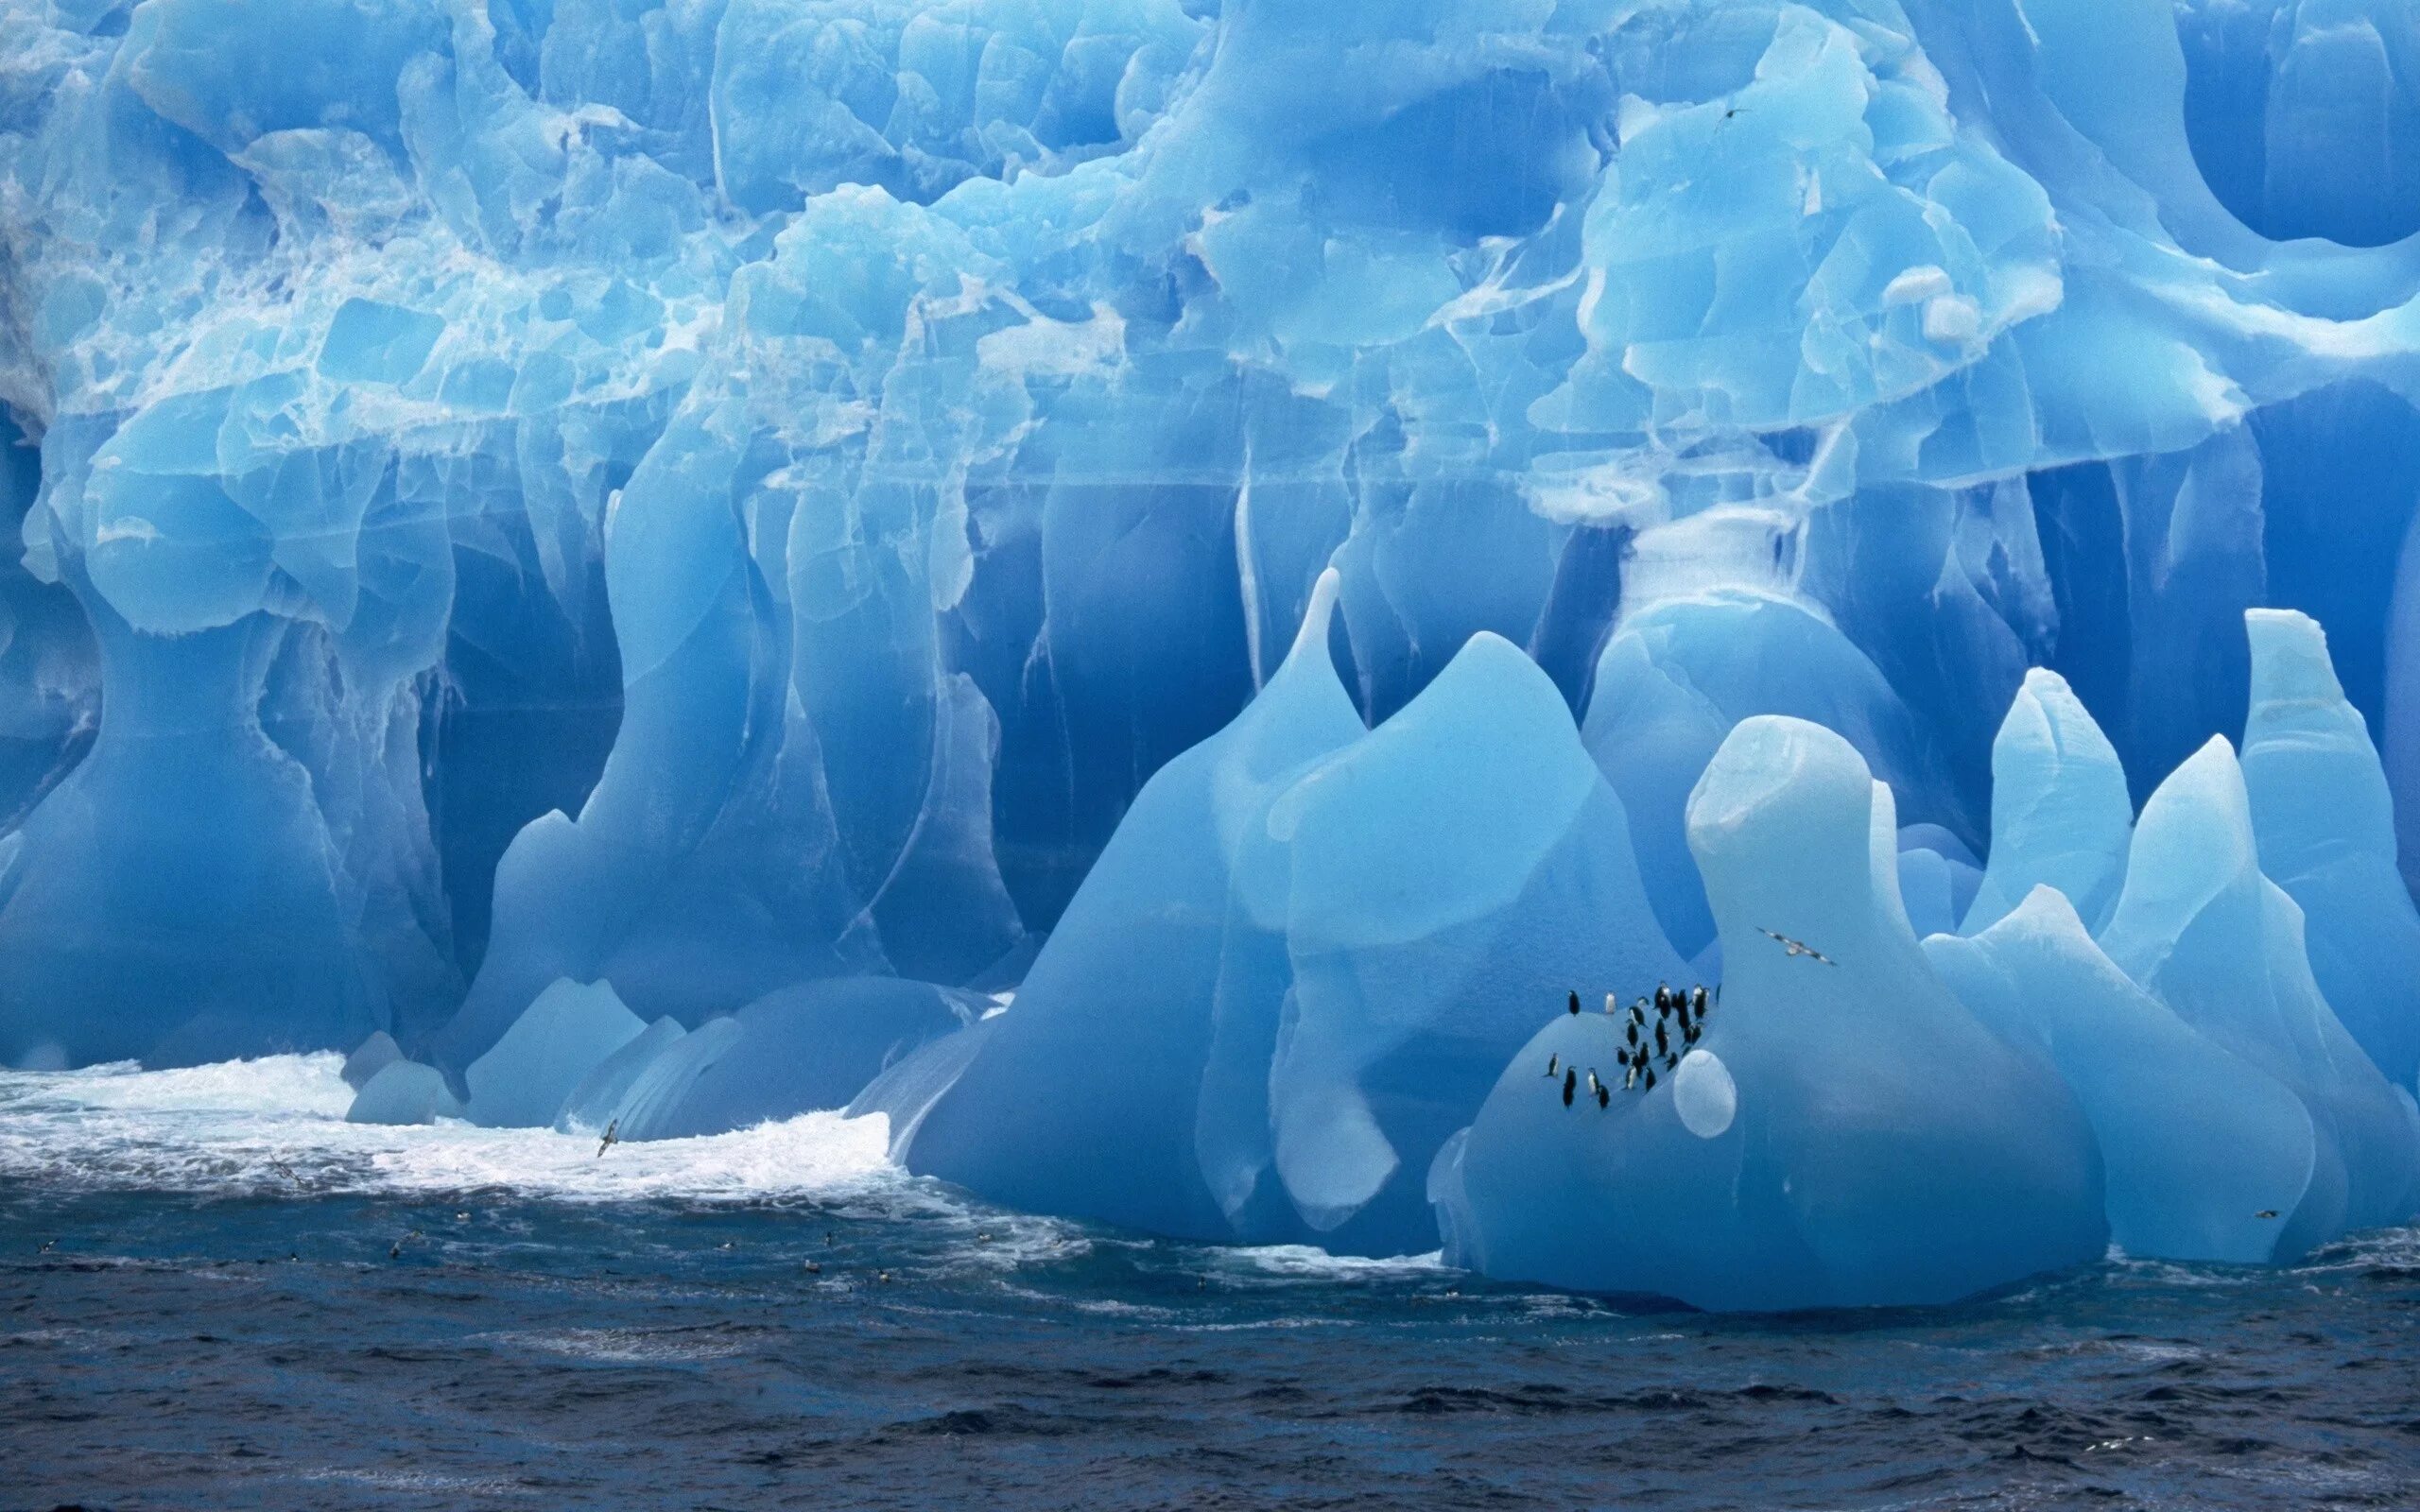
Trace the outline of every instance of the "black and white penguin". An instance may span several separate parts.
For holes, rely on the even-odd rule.
[[[1666,1025],[1660,1021],[1654,1030],[1656,1052],[1659,1056],[1668,1052],[1668,1038]]]
[[[1567,1005],[1567,1013],[1573,1016],[1579,1015],[1581,1011],[1580,998],[1576,990],[1571,990],[1568,995]]]
[[[1709,1005],[1709,997],[1706,988],[1702,984],[1694,987],[1690,994],[1690,1005],[1693,1015],[1703,1021]]]
[[[1545,1073],[1545,1077],[1551,1080],[1559,1074],[1559,1053],[1550,1054],[1548,1065]]]
[[[1577,1086],[1577,1073],[1566,1069],[1562,1092],[1562,1098],[1564,1106],[1568,1108],[1574,1103]]]
[[[1610,1103],[1611,1093],[1610,1087],[1600,1083],[1596,1090],[1596,1097],[1600,1109],[1608,1108]]]
[[[1627,1027],[1627,1040],[1630,1045],[1635,1046],[1638,1042],[1639,1037],[1639,1023],[1634,1020]]]
[[[1656,1079],[1654,1068],[1651,1065],[1644,1071],[1644,1090],[1651,1091],[1654,1088]]]
[[[1659,1018],[1666,1016],[1670,1012],[1673,1005],[1673,996],[1668,985],[1660,982],[1654,993],[1653,1000]]]

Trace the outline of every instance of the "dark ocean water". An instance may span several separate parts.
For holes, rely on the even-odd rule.
[[[2420,1231],[2370,1234],[2280,1273],[2113,1262],[1955,1309],[1749,1319],[1661,1311],[1483,1282],[1426,1260],[1347,1263],[1305,1250],[1209,1250],[990,1211],[887,1167],[878,1126],[821,1115],[737,1135],[612,1150],[542,1132],[351,1129],[331,1057],[145,1074],[0,1075],[0,1508],[1235,1507],[2115,1508],[2420,1507]]]

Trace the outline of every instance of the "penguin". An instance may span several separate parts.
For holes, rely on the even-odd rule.
[[[1673,1003],[1673,995],[1667,984],[1659,983],[1654,994],[1654,1003],[1660,1018],[1669,1012]]]
[[[1680,1057],[1676,1054],[1668,1053],[1663,1059],[1665,1068],[1668,1073],[1676,1068]]]
[[[1634,1021],[1628,1025],[1627,1036],[1628,1043],[1634,1047],[1639,1041],[1639,1024]]]
[[[1587,1083],[1591,1095],[1598,1095],[1601,1093],[1602,1084],[1593,1067],[1588,1070]]]
[[[1709,1003],[1708,993],[1704,985],[1701,984],[1693,988],[1690,996],[1691,1008],[1694,1016],[1701,1020],[1705,1016]]]
[[[1577,1085],[1577,1073],[1566,1069],[1562,1091],[1563,1103],[1567,1108],[1573,1105],[1575,1099]]]
[[[1604,1003],[1604,1014],[1609,1017],[1615,1016],[1617,1012],[1617,1005],[1616,996],[1613,992],[1606,992]]]
[[[1626,1068],[1632,1063],[1631,1050],[1625,1046],[1617,1049],[1616,1060],[1617,1064]]]
[[[1596,1093],[1598,1104],[1601,1109],[1608,1108],[1610,1103],[1611,1091],[1610,1087],[1600,1083],[1597,1088]]]
[[[1633,1090],[1636,1082],[1640,1068],[1634,1062],[1626,1072],[1622,1090],[1627,1092]]]
[[[1644,1071],[1644,1090],[1651,1091],[1655,1085],[1655,1069],[1651,1065]]]
[[[1685,1046],[1695,1046],[1703,1032],[1701,1024],[1697,1022],[1689,1022],[1684,1030],[1684,1042]]]
[[[1663,1055],[1668,1051],[1668,1037],[1665,1024],[1660,1022],[1655,1025],[1654,1036],[1657,1055]]]
[[[1576,1016],[1580,1014],[1581,1010],[1580,999],[1576,989],[1568,993],[1567,1011],[1569,1015]]]
[[[1544,1074],[1547,1079],[1554,1079],[1559,1074],[1559,1053],[1550,1055],[1548,1065]]]
[[[1648,999],[1642,994],[1633,1002],[1631,1012],[1634,1022],[1644,1023]]]

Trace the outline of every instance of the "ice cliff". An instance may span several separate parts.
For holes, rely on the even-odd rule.
[[[388,1036],[354,1113],[691,1133],[849,1101],[889,1113],[902,1160],[999,1200],[1195,1237],[1447,1251],[1495,1272],[1734,1307],[1945,1297],[2100,1251],[2279,1260],[2415,1204],[2420,953],[2420,11],[2383,0],[0,0],[0,1062],[186,1062]],[[1619,1071],[1629,1005],[1662,982],[1723,990],[1657,1085],[1563,1099],[1562,1069]]]

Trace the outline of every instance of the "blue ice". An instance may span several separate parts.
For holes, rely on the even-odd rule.
[[[1962,1139],[2043,1218],[2031,1240],[1961,1218],[1929,1278],[1904,1265],[1899,1150],[1839,1176],[1875,1224],[1867,1261],[1799,1264],[1843,1235],[1772,1212],[1692,1217],[1707,1298],[1928,1297],[2063,1256],[2092,1211],[2144,1246],[2252,1254],[2235,1185],[2179,1177],[2172,1211],[2135,1202],[2187,1125],[2122,1124],[2031,1002],[1983,994],[1963,1017],[1911,940],[2010,981],[2064,981],[2197,1066],[2205,1044],[2286,1090],[2311,1119],[2315,1174],[2269,1253],[2409,1210],[2420,968],[2420,104],[2404,1],[1409,0],[618,0],[614,4],[0,0],[0,1063],[188,1062],[392,1041],[399,1110],[438,1116],[437,1088],[515,1121],[691,1131],[850,1102],[888,1113],[902,1160],[1003,1202],[1195,1237],[1460,1252],[1583,1284],[1648,1285],[1626,1238],[1592,1272],[1491,1192],[1524,1044],[1586,1054],[1602,1024],[1552,1022],[1566,999],[1703,979],[1740,1011],[1637,1112],[1600,1119],[1612,1146],[1755,1123],[1801,1134],[1772,984],[1769,937],[1729,923],[1690,815],[1727,742],[1776,716],[1831,731],[1883,789],[1852,796],[1841,750],[1808,758],[1866,819],[1871,896],[1820,918],[1940,1020],[1877,1063],[1922,1086],[1999,1055],[2066,1089],[2031,1154],[2097,1147],[2113,1195],[2062,1207],[1985,1097],[1958,1132],[1893,1091],[1891,1139]],[[561,1022],[560,982],[609,992],[626,1013]],[[2042,888],[2133,987],[2111,983]]]
[[[1761,714],[1740,722],[1719,748],[1690,798],[1686,832],[1722,941],[1725,980],[1686,1068],[1649,1059],[1663,1083],[1567,1103],[1542,1071],[1550,1057],[1601,1079],[1617,1070],[1627,1021],[1605,1013],[1552,1018],[1506,1067],[1469,1131],[1444,1152],[1430,1177],[1449,1258],[1500,1277],[1669,1297],[1714,1309],[1772,1309],[1946,1300],[2099,1257],[2107,1243],[2101,1159],[2082,1108],[2041,1051],[1995,1037],[1942,987],[1896,903],[1894,860],[1867,765],[1841,735],[1797,719]]]

